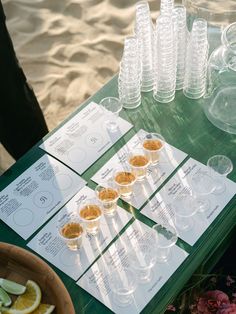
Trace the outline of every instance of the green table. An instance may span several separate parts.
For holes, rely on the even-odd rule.
[[[82,175],[90,187],[94,188],[95,184],[89,180],[103,164],[126,142],[141,128],[150,131],[160,133],[164,136],[168,143],[180,149],[185,152],[191,157],[205,164],[208,158],[213,155],[221,153],[227,155],[233,162],[236,168],[236,135],[231,135],[216,128],[208,121],[203,112],[202,105],[202,101],[192,101],[183,96],[182,92],[177,92],[175,100],[169,104],[159,104],[154,101],[151,93],[144,94],[142,98],[142,103],[140,107],[131,111],[122,110],[121,116],[131,122],[135,126],[108,151],[91,167]],[[163,313],[165,308],[178,293],[197,268],[204,262],[211,261],[209,264],[209,269],[214,266],[218,259],[230,243],[236,219],[236,198],[235,196],[203,235],[197,243],[192,247],[179,240],[178,244],[188,252],[189,256],[151,301],[144,309],[142,313]],[[74,281],[55,267],[51,265],[63,281],[69,291],[75,307],[76,313],[110,313],[111,311],[82,289],[76,285]],[[22,158],[0,177],[0,190],[4,188],[45,153],[36,145]],[[89,99],[72,114],[73,116],[91,101],[99,102],[103,98],[107,96],[117,96],[117,78],[116,76],[111,80],[105,86]],[[26,242],[6,225],[0,221],[0,241],[11,243],[26,248]],[[134,216],[149,225],[154,224],[149,219],[145,217],[136,210],[134,210]],[[235,170],[230,174],[229,178],[236,182],[236,172]],[[127,208],[123,201],[122,206]],[[72,118],[70,117],[61,124]]]

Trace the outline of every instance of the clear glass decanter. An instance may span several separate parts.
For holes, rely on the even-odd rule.
[[[226,27],[223,32],[221,39],[222,45],[213,51],[209,59],[208,68],[207,91],[204,97],[204,110],[207,117],[215,126],[227,132],[236,134],[236,22]]]

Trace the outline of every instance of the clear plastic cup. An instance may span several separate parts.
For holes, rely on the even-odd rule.
[[[158,233],[157,252],[157,262],[162,263],[164,263],[170,260],[172,255],[171,250],[171,249],[176,243],[178,238],[176,229],[172,226],[170,224],[166,224],[162,226],[158,225],[160,224],[155,224],[152,228]]]
[[[131,169],[115,169],[114,172],[114,181],[119,194],[121,196],[124,198],[128,198],[132,196],[134,191],[134,189],[133,191],[134,185],[137,179],[135,175],[132,173]]]
[[[140,181],[146,178],[147,174],[148,167],[150,163],[150,161],[149,156],[146,155],[143,149],[138,149],[136,148],[129,152],[128,157],[128,162],[130,166],[132,173],[134,174],[138,181]]]
[[[78,212],[81,220],[83,222],[84,228],[88,234],[92,235],[96,235],[99,232],[100,228],[100,220],[102,215],[102,211],[101,206],[97,199],[91,198],[93,199],[88,199],[81,203],[80,207]]]
[[[108,182],[104,182],[103,185],[98,185],[95,190],[96,195],[100,203],[101,203],[104,215],[110,216],[114,216],[116,212],[117,208],[117,203],[119,196],[119,194],[117,190],[110,181]]]
[[[68,217],[65,218],[65,215],[60,215],[58,221],[58,231],[60,236],[64,241],[67,246],[70,250],[75,251],[81,248],[82,246],[83,237],[84,231],[79,219],[78,215],[74,213]]]
[[[107,116],[107,120],[105,122],[108,128],[112,130],[116,129],[118,127],[117,123],[117,119],[119,116],[119,114],[122,109],[122,104],[120,100],[118,98],[114,97],[106,97],[101,100],[99,104],[104,108]]]
[[[162,135],[161,135],[157,133],[147,133],[142,140],[142,146],[146,156],[148,157],[151,163],[151,165],[155,165],[158,164],[160,157],[160,156],[165,145],[165,141]]]
[[[111,272],[108,279],[109,284],[110,288],[113,293],[113,299],[115,304],[120,307],[126,307],[130,305],[133,301],[133,294],[135,290],[137,287],[137,277],[134,271],[130,268],[126,267],[122,267],[122,268],[118,270],[116,269]]]

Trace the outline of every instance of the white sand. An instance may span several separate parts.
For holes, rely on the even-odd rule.
[[[56,126],[88,97],[92,95],[117,72],[122,52],[124,39],[126,35],[132,34],[135,14],[135,0],[2,0],[7,20],[8,28],[12,38],[17,55],[26,75],[34,90],[42,108],[50,131]],[[0,154],[1,160],[1,166],[5,169],[13,162],[1,148]],[[153,18],[157,18],[158,0],[149,1],[152,12]]]

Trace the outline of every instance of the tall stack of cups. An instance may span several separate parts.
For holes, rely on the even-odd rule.
[[[124,108],[130,109],[137,108],[141,103],[141,71],[139,49],[138,40],[136,36],[130,36],[125,39],[124,48],[122,59],[120,64],[120,68],[118,80],[118,87],[119,97],[122,103]]]
[[[174,0],[161,0],[160,5],[160,14],[163,15],[172,15],[172,13],[174,6]]]
[[[141,1],[136,4],[136,19],[135,32],[137,36],[139,42],[140,56],[141,63],[142,79],[141,91],[144,92],[152,91],[154,82],[153,67],[153,26],[151,18],[149,4],[145,1]]]
[[[176,45],[175,40],[173,20],[171,15],[160,15],[157,21],[155,32],[155,45],[154,68],[154,89],[153,96],[155,100],[159,102],[166,103],[170,102],[174,99],[175,95],[176,77],[176,51],[175,47]]]
[[[183,89],[185,72],[186,53],[187,37],[186,16],[186,8],[182,5],[176,5],[173,10],[173,19],[175,27],[176,52],[176,90],[180,90]]]
[[[185,73],[184,86],[183,91],[186,97],[193,99],[197,99],[202,97],[205,93],[206,85],[207,65],[209,46],[207,36],[207,21],[203,19],[199,18],[194,20],[193,25],[188,44],[187,48],[187,52]]]

